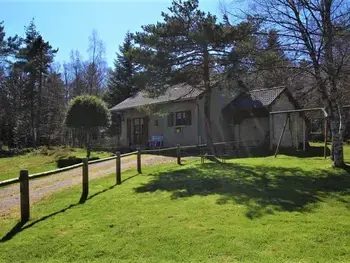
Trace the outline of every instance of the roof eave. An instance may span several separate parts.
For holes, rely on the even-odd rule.
[[[158,102],[147,104],[140,105],[131,107],[127,107],[118,109],[110,109],[110,111],[116,112],[129,110],[144,106],[149,105],[161,105],[166,104],[179,102],[188,101],[196,100],[201,94],[198,95],[198,96],[190,98],[181,99],[171,100],[173,101]]]

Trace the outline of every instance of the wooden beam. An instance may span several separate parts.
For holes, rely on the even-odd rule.
[[[269,119],[270,133],[270,145],[269,147],[271,151],[273,148],[273,138],[274,132],[273,117],[274,119],[273,115],[269,115]]]
[[[279,150],[283,137],[288,121],[290,117],[290,115],[288,114],[285,121],[282,132],[281,133],[277,147],[275,153],[274,157],[276,158],[278,154]]]
[[[88,158],[84,158],[83,160],[82,173],[82,195],[80,201],[82,203],[86,201],[88,196],[89,188],[89,179]]]
[[[293,110],[277,111],[272,112],[268,113],[271,115],[278,114],[290,113],[301,112],[318,111],[324,111],[324,108],[307,108],[305,109],[297,109]],[[350,108],[350,105],[346,105],[344,106],[342,107],[344,108]]]
[[[141,164],[141,149],[138,149],[137,156],[137,170],[140,175],[142,173]]]
[[[177,144],[177,164],[180,165],[181,165],[181,153],[180,144]]]
[[[296,115],[295,121],[296,131],[295,142],[296,140],[296,150],[299,151],[299,116],[301,115]]]
[[[120,152],[116,152],[116,158],[117,156],[116,161],[116,184],[119,185],[121,184],[121,156]]]
[[[29,181],[28,170],[22,170],[21,169],[19,178],[20,182],[20,204],[21,218],[21,222],[22,224],[26,223],[29,219],[30,218],[30,214],[29,187]]]

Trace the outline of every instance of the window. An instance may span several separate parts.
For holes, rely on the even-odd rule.
[[[176,112],[176,126],[180,126],[191,125],[191,111],[184,111],[180,112]]]
[[[174,126],[174,113],[169,113],[168,116],[168,126],[170,127]]]
[[[154,122],[154,126],[158,127],[159,125],[158,120],[155,120]]]

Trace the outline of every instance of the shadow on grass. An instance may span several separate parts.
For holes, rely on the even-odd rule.
[[[115,188],[118,185],[114,185],[110,187],[109,187],[89,196],[85,199],[84,198],[80,198],[79,202],[70,205],[58,211],[42,217],[39,219],[29,223],[29,224],[18,222],[5,236],[1,238],[0,243],[3,243],[10,240],[16,235],[23,231],[24,230],[29,228],[39,223],[56,215],[59,214],[63,213],[70,209],[80,205],[82,205],[87,201],[97,196]],[[137,175],[126,178],[121,182],[123,182],[127,181],[136,176]]]
[[[78,202],[78,203],[70,205],[65,208],[61,210],[50,214],[41,218],[26,225],[25,224],[27,223],[18,222],[0,241],[0,243],[3,243],[10,240],[11,239],[16,235],[23,231],[24,230],[29,228],[37,224],[58,214],[63,213],[72,208],[76,206],[81,205],[81,202]]]
[[[121,183],[123,183],[139,175],[140,174],[136,174],[132,176],[130,176],[122,180]]]
[[[247,211],[246,216],[251,219],[260,217],[266,214],[272,214],[276,211],[289,211],[310,212],[325,197],[330,195],[347,204],[347,200],[340,197],[349,193],[350,187],[350,176],[342,174],[332,174],[331,171],[323,170],[306,171],[298,168],[287,168],[259,166],[250,166],[231,164],[204,164],[185,169],[156,174],[152,181],[135,189],[136,193],[154,192],[158,190],[172,192],[172,198],[176,199],[194,196],[221,195],[216,204],[222,205],[231,202],[247,206]]]

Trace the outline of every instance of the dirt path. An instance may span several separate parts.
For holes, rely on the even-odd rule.
[[[75,169],[61,173],[41,178],[30,181],[30,200],[32,204],[46,197],[59,190],[70,187],[77,184],[81,184],[82,168],[77,168]],[[0,216],[7,214],[14,209],[19,208],[19,184],[15,184],[9,186],[0,188]],[[95,178],[107,176],[115,172],[115,160],[89,165],[89,178],[90,180]],[[174,162],[176,158],[161,156],[144,156],[142,159],[142,166],[149,166],[155,164],[170,162]],[[126,170],[134,167],[136,172],[136,157],[127,157],[121,159],[121,169]]]

